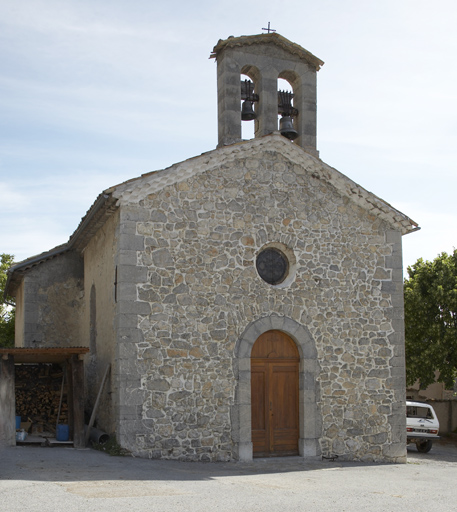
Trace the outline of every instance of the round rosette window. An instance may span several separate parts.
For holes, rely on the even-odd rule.
[[[296,258],[293,250],[282,243],[278,242],[271,242],[261,248],[256,258],[256,267],[258,274],[266,283],[279,288],[283,288],[288,286],[294,281],[297,268]]]
[[[289,261],[286,255],[279,249],[275,247],[267,247],[258,254],[256,261],[256,268],[261,278],[270,285],[279,285],[287,278],[289,271]]]

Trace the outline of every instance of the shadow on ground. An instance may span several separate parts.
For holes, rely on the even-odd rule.
[[[305,472],[337,470],[359,467],[383,466],[379,464],[353,462],[325,461],[311,461],[296,457],[259,459],[246,463],[235,462],[199,463],[142,459],[130,457],[113,457],[94,449],[78,450],[71,448],[57,447],[18,446],[3,448],[0,454],[0,480],[51,481],[55,482],[111,480],[137,481],[199,481],[228,476],[257,475],[290,472]],[[428,454],[419,453],[414,445],[408,447],[408,463],[416,464],[439,463],[457,463],[457,444],[444,440],[436,443]]]
[[[284,457],[265,459],[255,459],[251,462],[184,462],[168,460],[154,460],[129,457],[112,457],[102,452],[91,449],[81,450],[61,447],[55,448],[31,446],[9,447],[1,453],[0,479],[29,480],[40,481],[109,480],[113,479],[134,480],[173,480],[177,481],[202,480],[226,476],[246,475],[329,470],[346,467],[369,466],[369,463],[328,461],[311,461],[296,457]]]

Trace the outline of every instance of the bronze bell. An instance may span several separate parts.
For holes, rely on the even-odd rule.
[[[241,119],[244,121],[248,121],[256,119],[257,116],[253,108],[253,102],[249,101],[250,100],[245,100],[242,105]]]
[[[293,140],[298,137],[298,133],[294,128],[292,118],[291,116],[283,116],[280,120],[280,131],[281,135],[291,140]]]

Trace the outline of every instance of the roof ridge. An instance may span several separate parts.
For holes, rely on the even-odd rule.
[[[339,171],[281,136],[278,131],[264,136],[218,148],[203,154],[175,164],[165,169],[145,174],[135,179],[130,180],[110,189],[114,197],[118,199],[118,204],[137,203],[146,195],[160,191],[167,186],[182,182],[195,175],[204,173],[216,165],[226,164],[240,157],[244,158],[256,148],[261,149],[264,145],[270,151],[282,151],[291,162],[302,167],[315,178],[324,180],[344,195],[366,210],[379,216],[391,224],[395,225],[405,234],[419,229],[417,223],[382,199],[355,182]]]

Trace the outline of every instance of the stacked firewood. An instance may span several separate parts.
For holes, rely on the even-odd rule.
[[[24,364],[15,366],[15,383],[16,415],[21,416],[22,422],[32,423],[28,433],[40,434],[48,432],[55,435],[56,423],[61,397],[63,373],[61,365],[55,364]],[[68,423],[67,387],[64,383],[59,419],[59,423]]]

